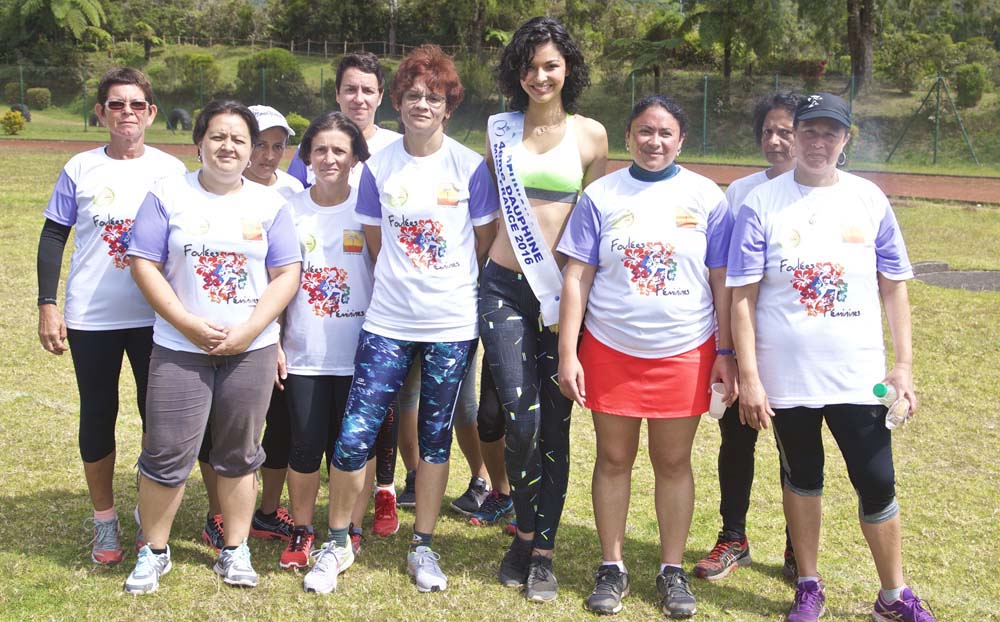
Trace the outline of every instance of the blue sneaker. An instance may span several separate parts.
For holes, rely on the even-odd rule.
[[[470,518],[470,524],[478,526],[492,525],[509,516],[513,513],[513,502],[509,495],[501,495],[497,490],[492,490],[480,506],[478,511],[474,512]]]

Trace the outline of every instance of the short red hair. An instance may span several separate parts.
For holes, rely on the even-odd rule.
[[[390,89],[391,100],[397,109],[401,107],[403,94],[412,87],[418,79],[422,79],[427,89],[446,96],[446,109],[449,114],[458,108],[464,97],[464,90],[452,57],[448,55],[437,45],[426,44],[416,48],[405,57],[396,70]]]

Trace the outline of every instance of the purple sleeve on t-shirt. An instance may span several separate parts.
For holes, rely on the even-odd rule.
[[[367,165],[363,165],[361,176],[359,183],[357,204],[355,210],[360,215],[379,220],[380,221],[382,217],[382,213],[379,190],[374,176]]]
[[[580,197],[573,209],[561,240],[558,246],[558,251],[568,256],[590,265],[599,266],[599,258],[601,219],[597,207],[585,192]]]
[[[163,205],[157,196],[150,191],[146,196],[137,213],[131,232],[131,238],[127,255],[143,258],[155,262],[162,263],[166,261],[168,254],[169,228],[169,219]]]
[[[268,249],[265,259],[265,267],[270,268],[278,267],[302,261],[301,250],[294,224],[286,204],[279,209],[267,230]]]
[[[888,275],[910,275],[911,267],[902,234],[892,208],[886,204],[884,215],[880,223],[878,232],[875,241],[876,267],[879,272]]]
[[[64,170],[60,174],[47,207],[44,213],[45,217],[65,226],[75,226],[77,217],[76,186],[72,179],[68,176]]]
[[[713,208],[708,216],[707,229],[706,233],[707,241],[705,264],[710,269],[715,268],[726,267],[733,227],[733,216],[725,199]]]
[[[287,172],[301,182],[305,188],[309,188],[308,177],[308,171],[307,166],[299,156],[299,148],[297,147],[288,167]]]
[[[744,204],[740,209],[733,225],[727,265],[727,276],[761,276],[764,272],[767,245],[759,216],[756,212]]]
[[[475,225],[480,225],[490,221],[486,218],[495,213],[499,208],[499,201],[498,192],[484,159],[478,166],[471,177],[469,183],[469,210],[471,219]]]

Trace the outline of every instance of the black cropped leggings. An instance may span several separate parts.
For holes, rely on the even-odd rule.
[[[486,357],[502,407],[496,415],[504,419],[503,427],[487,420],[489,411],[480,411],[480,437],[490,441],[490,431],[505,430],[505,460],[519,531],[526,533],[534,532],[534,548],[552,550],[563,509],[569,474],[569,441],[571,402],[560,393],[557,381],[558,361],[558,335],[540,325],[539,304],[524,276],[488,261],[481,276],[479,307],[479,324]]]

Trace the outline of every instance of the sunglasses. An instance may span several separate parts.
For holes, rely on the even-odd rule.
[[[134,112],[141,112],[146,110],[150,105],[149,103],[143,100],[134,100],[127,102],[119,100],[110,100],[105,103],[105,107],[113,111],[121,111],[125,109],[126,105]]]

